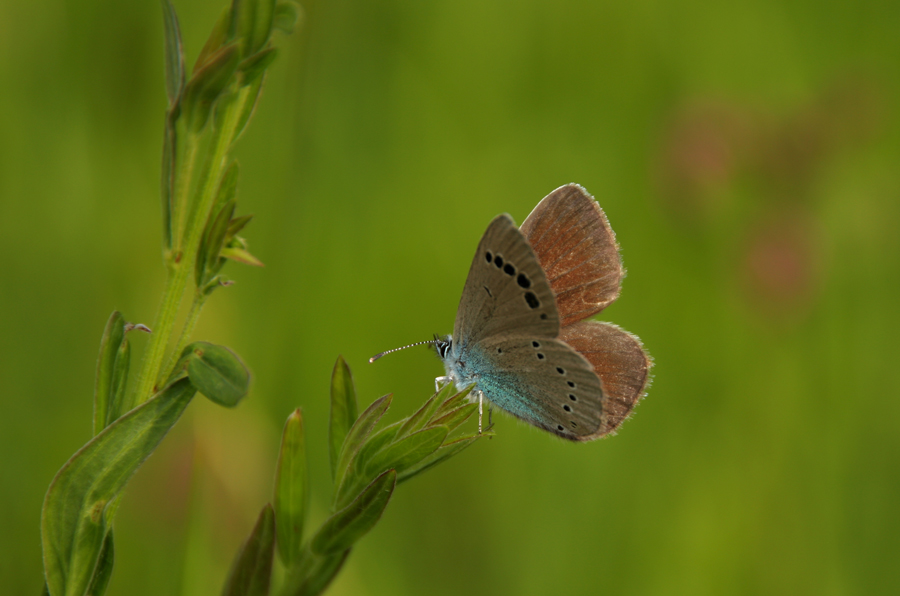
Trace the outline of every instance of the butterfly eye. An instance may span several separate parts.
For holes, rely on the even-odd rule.
[[[575,401],[577,401],[577,399],[575,395],[570,393],[569,396],[570,400]]]
[[[565,428],[561,425],[558,425],[557,428],[559,431],[563,431],[564,429]]]
[[[537,358],[542,360],[543,358],[544,360],[544,354],[540,353],[537,353]]]
[[[563,368],[559,367],[556,368],[556,369],[559,374],[563,375],[565,374],[565,370]]]
[[[539,342],[535,341],[533,341],[532,344],[534,348],[539,348],[540,346]]]
[[[563,408],[566,412],[571,412],[572,410],[570,406],[568,405],[564,405]]]
[[[575,388],[575,383],[571,381],[568,381],[567,383],[570,388]]]

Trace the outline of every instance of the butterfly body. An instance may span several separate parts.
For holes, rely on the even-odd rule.
[[[507,214],[493,219],[479,244],[465,284],[452,336],[434,342],[449,379],[459,388],[474,386],[473,392],[518,418],[571,441],[587,441],[612,433],[643,394],[651,364],[637,338],[613,325],[584,320],[616,299],[623,274],[615,238],[603,212],[582,187],[570,183],[545,197],[519,229]]]

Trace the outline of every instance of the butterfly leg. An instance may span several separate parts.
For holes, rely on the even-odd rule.
[[[484,395],[482,391],[478,391],[479,398],[478,405],[479,403],[478,413],[479,411],[478,429],[478,433],[481,434],[482,432],[482,428],[483,406],[483,399]]]
[[[452,381],[451,377],[447,376],[441,376],[435,378],[435,387],[437,393],[448,383]]]

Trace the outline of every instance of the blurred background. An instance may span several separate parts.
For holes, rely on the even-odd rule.
[[[236,285],[213,295],[195,336],[235,348],[255,373],[251,396],[236,410],[223,410],[200,398],[131,483],[116,523],[116,566],[109,595],[218,594],[232,557],[270,493],[281,427],[292,408],[303,407],[311,459],[314,524],[325,518],[330,491],[326,437],[329,377],[336,357],[342,353],[353,369],[362,406],[393,391],[392,420],[410,414],[431,392],[441,363],[423,346],[368,365],[373,353],[451,331],[461,290],[478,240],[492,217],[506,211],[519,223],[545,194],[566,182],[580,182],[599,200],[616,231],[629,273],[620,300],[598,316],[639,335],[657,362],[649,394],[617,436],[589,444],[568,444],[500,415],[496,436],[399,488],[381,523],[356,548],[330,594],[817,594],[895,594],[900,592],[900,341],[900,63],[900,4],[871,0],[849,3],[696,0],[692,2],[313,0],[299,32],[284,40],[255,118],[240,142],[239,212],[257,214],[245,234],[265,269],[227,265]],[[39,518],[43,495],[56,470],[90,437],[93,378],[100,334],[113,308],[135,322],[152,324],[163,285],[158,183],[164,109],[162,17],[158,1],[0,2],[0,404],[0,593],[37,594],[42,587]],[[222,0],[178,0],[187,57],[191,64],[222,6]],[[136,364],[147,339],[134,336]]]

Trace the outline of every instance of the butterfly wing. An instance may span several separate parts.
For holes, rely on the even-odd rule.
[[[559,316],[563,327],[596,314],[617,299],[624,272],[615,236],[604,213],[594,198],[578,184],[568,184],[553,191],[540,202],[522,224],[521,231],[532,247],[556,297]]]
[[[587,360],[563,342],[556,339],[533,336],[502,335],[485,339],[467,356],[477,378],[477,386],[491,402],[522,420],[569,440],[584,441],[599,437],[609,425],[604,408],[604,399],[600,381]]]
[[[583,321],[563,328],[558,338],[588,360],[601,381],[605,397],[604,408],[607,417],[603,427],[596,436],[601,436],[614,431],[629,415],[638,401],[642,398],[649,380],[649,371],[652,366],[652,362],[644,350],[639,339],[633,335],[613,324],[596,321]]]
[[[454,327],[453,342],[462,350],[484,338],[513,331],[538,337],[556,337],[559,330],[559,321],[553,293],[531,247],[508,215],[499,215],[491,222],[481,240],[472,263],[463,291]]]

